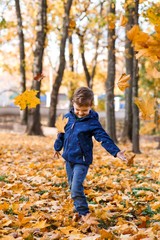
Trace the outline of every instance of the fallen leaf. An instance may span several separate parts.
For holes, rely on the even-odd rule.
[[[42,221],[39,221],[34,224],[33,223],[33,228],[37,228],[42,229],[47,227],[51,225],[49,224],[48,223],[47,225],[46,220]]]

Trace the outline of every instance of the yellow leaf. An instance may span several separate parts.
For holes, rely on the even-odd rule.
[[[15,238],[11,236],[2,236],[4,237],[0,239],[4,240],[15,240]]]
[[[104,239],[110,239],[111,240],[116,239],[115,235],[109,230],[103,229],[100,230],[101,238]]]
[[[64,133],[65,132],[64,129],[68,121],[68,118],[63,118],[63,117],[62,113],[57,119],[55,125],[59,133]]]
[[[83,218],[84,223],[90,226],[91,225],[98,225],[99,223],[95,217],[91,216],[90,212],[89,214],[88,214],[85,216]]]
[[[0,203],[0,210],[4,210],[5,211],[9,209],[10,204],[6,202],[2,203]]]
[[[61,227],[59,228],[60,232],[62,232],[64,234],[68,235],[72,233],[72,234],[75,233],[76,233],[76,234],[80,232],[78,229],[70,226],[66,226],[68,227]]]
[[[27,107],[30,108],[34,108],[38,105],[36,104],[40,104],[40,99],[36,97],[36,94],[39,92],[35,90],[26,90],[26,91],[16,97],[15,97],[14,101],[15,105],[21,106],[20,107],[20,109],[23,110]]]
[[[153,122],[147,122],[149,123],[145,123],[143,127],[141,127],[140,132],[140,134],[149,134],[156,128],[156,124]]]
[[[49,224],[48,223],[47,225],[46,220],[42,221],[40,221],[34,224],[33,226],[34,228],[38,228],[42,229],[47,227],[51,225]]]
[[[128,20],[123,14],[121,14],[120,19],[120,24],[118,25],[122,26],[125,26],[127,24]]]
[[[151,119],[154,115],[155,111],[155,105],[156,99],[153,98],[149,96],[150,97],[146,97],[146,99],[135,98],[134,101],[134,102],[140,110],[142,115],[141,114],[142,119],[147,120]]]
[[[130,86],[128,82],[130,79],[130,75],[125,75],[127,74],[123,73],[118,81],[118,83],[117,84],[120,90],[123,91],[128,87]]]
[[[140,30],[138,25],[134,25],[127,33],[127,36],[130,41],[133,41],[135,37],[136,37]]]

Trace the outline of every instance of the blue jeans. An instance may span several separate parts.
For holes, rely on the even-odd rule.
[[[88,204],[85,196],[84,191],[83,183],[86,177],[88,170],[89,166],[84,165],[80,164],[77,164],[66,161],[66,170],[68,178],[68,182],[70,187],[71,192],[71,196],[74,202],[75,209],[79,214],[80,215],[85,215],[90,212],[89,211]]]

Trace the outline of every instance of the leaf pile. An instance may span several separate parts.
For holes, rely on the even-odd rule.
[[[12,240],[16,239],[20,240],[24,239],[28,240],[37,239],[45,240],[56,239],[83,240],[123,239],[131,240],[146,239],[160,239],[160,176],[159,178],[160,167],[159,151],[155,149],[156,143],[149,141],[142,141],[142,154],[134,157],[133,163],[128,166],[118,159],[111,156],[96,142],[94,144],[94,162],[90,168],[85,185],[85,192],[87,196],[91,213],[84,223],[76,222],[73,221],[73,205],[68,188],[63,159],[53,159],[53,141],[52,137],[43,137],[8,134],[0,133],[0,234],[0,238],[5,239]],[[127,145],[128,153],[131,145]]]

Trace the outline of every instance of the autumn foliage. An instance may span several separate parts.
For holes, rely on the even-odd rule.
[[[34,108],[38,105],[36,104],[40,104],[40,99],[36,97],[36,96],[38,92],[39,91],[33,90],[26,90],[26,91],[21,94],[20,94],[16,97],[15,98],[15,102],[14,100],[15,105],[18,105],[22,111],[23,110],[27,107],[30,108]]]
[[[40,239],[44,240],[53,239],[68,239],[72,240],[79,239],[89,240],[120,239],[134,240],[147,239],[160,239],[160,227],[159,220],[160,206],[159,187],[160,181],[159,177],[160,165],[159,152],[155,148],[155,143],[150,141],[142,140],[142,149],[143,153],[132,158],[132,162],[129,167],[124,163],[108,154],[102,148],[96,141],[94,144],[94,162],[91,166],[85,184],[85,191],[91,212],[84,223],[73,222],[73,205],[67,183],[64,162],[62,159],[57,160],[53,158],[53,141],[52,137],[40,137],[0,133],[0,154],[1,158],[0,167],[0,235],[1,239]],[[130,145],[126,145],[127,154],[131,156]]]

